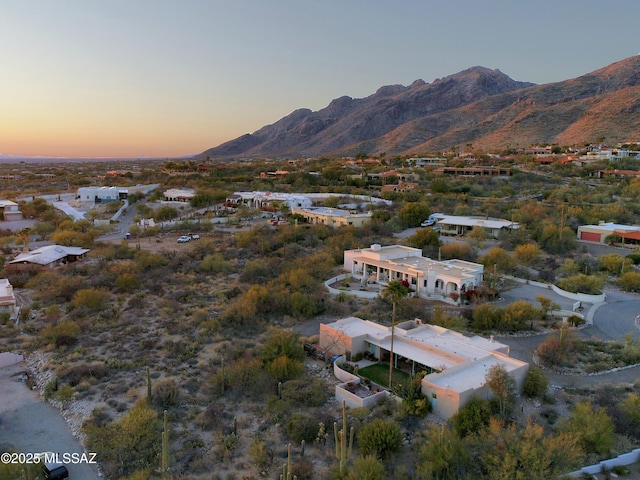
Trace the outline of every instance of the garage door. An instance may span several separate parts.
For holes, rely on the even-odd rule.
[[[581,239],[582,240],[596,242],[600,243],[601,241],[601,234],[599,233],[585,232],[581,232],[580,240]]]

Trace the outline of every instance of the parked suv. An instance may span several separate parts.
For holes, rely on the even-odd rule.
[[[190,236],[180,236],[177,240],[178,243],[186,243],[192,240]]]
[[[47,463],[42,464],[43,475],[46,480],[60,480],[65,479],[69,477],[69,473],[67,468],[63,464],[59,463]]]

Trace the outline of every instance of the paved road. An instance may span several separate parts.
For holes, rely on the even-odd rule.
[[[19,364],[0,369],[0,444],[10,444],[18,451],[25,453],[47,452],[83,454],[83,450],[79,443],[70,432],[64,419],[60,413],[49,404],[41,400],[36,392],[30,391],[22,381],[20,373],[25,370],[24,364]],[[74,480],[96,480],[100,478],[92,466],[85,464],[66,464],[71,476]]]

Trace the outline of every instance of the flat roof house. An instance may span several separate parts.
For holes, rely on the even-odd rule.
[[[456,259],[441,261],[422,256],[422,250],[415,248],[399,245],[382,246],[376,243],[372,247],[345,251],[343,269],[359,279],[363,283],[368,282],[385,284],[392,280],[406,281],[413,292],[423,298],[443,297],[455,293],[459,294],[477,288],[483,280],[484,265]]]
[[[502,231],[519,228],[518,223],[502,219],[489,219],[473,217],[447,215],[436,221],[442,235],[449,235],[462,236],[468,233],[475,227],[484,229],[491,237],[497,238]]]
[[[17,203],[7,200],[0,200],[0,210],[2,213],[2,220],[7,221],[23,220],[22,212],[19,209],[19,207]]]
[[[111,186],[112,187],[102,186],[101,187],[95,186],[89,187],[80,187],[77,191],[77,198],[83,201],[88,201],[96,203],[108,202],[122,200],[126,200],[128,196],[128,190],[127,188]]]
[[[583,225],[578,227],[577,234],[578,240],[593,242],[604,244],[607,237],[613,235],[620,237],[625,244],[636,244],[640,243],[640,226],[634,226],[618,224],[611,222],[601,222],[597,225]]]
[[[17,304],[15,294],[13,288],[8,279],[0,279],[0,312],[8,312],[13,319],[17,314]]]
[[[19,254],[15,259],[6,264],[6,268],[16,270],[27,270],[50,269],[60,267],[79,260],[85,257],[89,249],[77,247],[70,247],[58,245],[50,245],[41,247],[32,251]]]
[[[359,213],[348,210],[323,207],[310,207],[308,208],[293,208],[291,211],[292,214],[298,214],[304,217],[306,222],[312,224],[319,224],[332,226],[336,227],[350,225],[359,227],[369,222],[372,218],[372,214],[368,212],[364,213]]]
[[[174,202],[189,203],[196,193],[194,189],[172,189],[167,190],[163,192],[163,196],[164,200],[170,202]]]
[[[501,365],[515,381],[518,391],[522,391],[528,368],[528,363],[509,357],[509,346],[478,336],[470,337],[442,327],[424,324],[417,319],[398,324],[395,328],[393,355],[392,361],[395,367],[412,374],[426,372],[421,385],[422,394],[430,399],[434,413],[445,419],[450,418],[474,396],[489,398],[493,394],[486,384],[486,376],[493,365]],[[378,359],[390,360],[391,328],[355,317],[348,317],[329,324],[320,324],[319,347],[331,355],[366,353]]]

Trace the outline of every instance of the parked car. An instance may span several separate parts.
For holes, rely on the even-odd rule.
[[[190,236],[180,236],[177,240],[178,243],[186,243],[192,240]]]
[[[46,462],[42,464],[43,475],[46,480],[60,480],[64,479],[69,478],[69,473],[67,468],[63,464],[59,463],[52,463]]]
[[[421,223],[421,227],[427,227],[432,226],[437,222],[434,220],[427,219],[429,220],[426,220]]]

